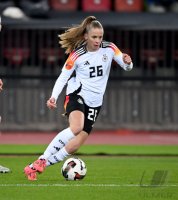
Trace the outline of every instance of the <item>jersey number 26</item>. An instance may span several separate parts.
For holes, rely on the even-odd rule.
[[[103,72],[102,65],[98,66],[91,67],[89,68],[90,72],[90,78],[101,76],[103,75]]]

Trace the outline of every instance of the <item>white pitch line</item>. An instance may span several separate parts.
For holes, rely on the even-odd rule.
[[[147,185],[131,184],[122,184],[124,185],[118,184],[0,184],[0,187],[178,187],[178,185],[173,184],[171,185]]]

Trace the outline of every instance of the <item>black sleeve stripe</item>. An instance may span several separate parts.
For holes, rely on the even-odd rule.
[[[111,47],[111,42],[103,41],[102,40],[101,47],[102,48],[107,48]]]

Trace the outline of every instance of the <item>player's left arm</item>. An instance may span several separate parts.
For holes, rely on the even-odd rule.
[[[122,53],[122,58],[125,65],[125,70],[130,71],[133,67],[132,59],[131,58],[128,54]]]
[[[132,60],[130,56],[127,54],[121,52],[120,50],[115,44],[111,43],[111,47],[114,52],[114,56],[113,58],[124,70],[128,71],[132,70],[133,66]]]

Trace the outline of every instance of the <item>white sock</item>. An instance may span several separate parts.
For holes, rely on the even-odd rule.
[[[51,142],[48,146],[43,155],[40,156],[39,159],[45,159],[47,160],[50,156],[55,154],[57,152],[61,150],[68,142],[70,140],[75,137],[75,136],[71,130],[72,129],[68,128],[66,129],[65,129],[59,133],[58,134]]]
[[[68,153],[65,148],[64,146],[62,149],[53,155],[48,158],[46,164],[46,166],[49,166],[61,161],[62,161],[71,154],[68,154]]]

